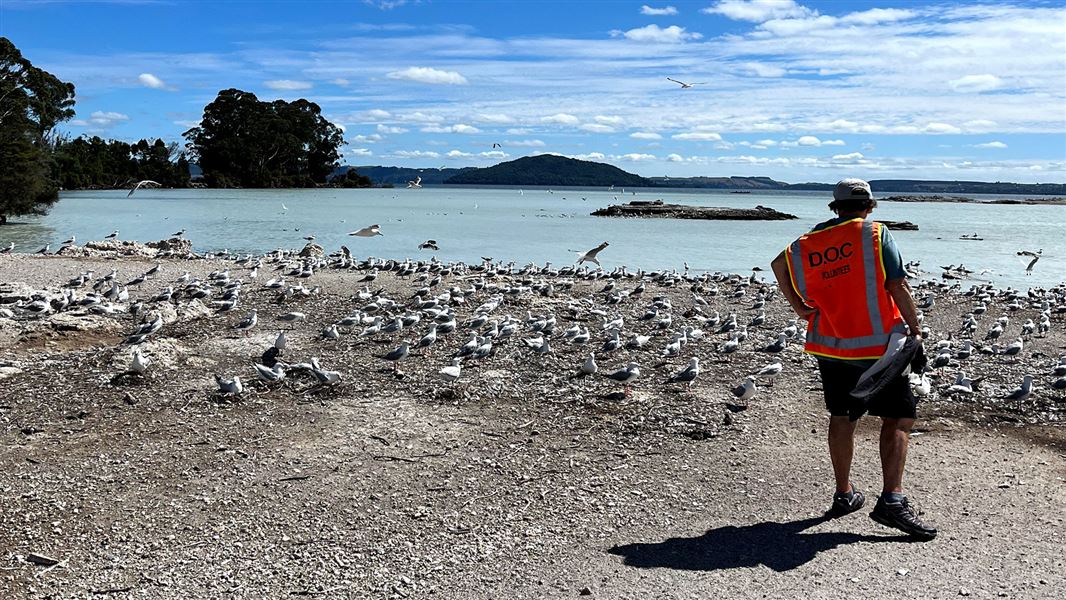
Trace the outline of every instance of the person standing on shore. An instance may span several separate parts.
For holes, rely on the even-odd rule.
[[[837,487],[828,516],[838,518],[863,508],[866,498],[850,481],[857,418],[852,420],[858,400],[850,395],[863,372],[885,353],[891,334],[905,332],[920,339],[920,325],[901,256],[891,235],[882,224],[865,220],[877,205],[868,182],[857,179],[845,179],[837,183],[829,208],[838,214],[793,242],[771,262],[780,289],[797,315],[808,322],[804,351],[817,357],[826,406],[830,413],[828,444]],[[900,375],[869,401],[869,413],[881,417],[880,450],[884,488],[870,517],[879,523],[905,532],[920,540],[932,540],[938,530],[923,523],[903,492],[902,482],[910,432],[916,417],[916,399],[905,376]]]

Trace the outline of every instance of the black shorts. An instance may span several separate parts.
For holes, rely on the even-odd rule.
[[[831,360],[819,358],[818,362],[821,376],[826,407],[832,416],[848,416],[851,409],[860,406],[860,401],[850,396],[866,366],[851,364],[847,361]],[[917,400],[912,391],[907,376],[900,376],[897,380],[893,381],[869,401],[869,414],[885,418],[916,418]]]

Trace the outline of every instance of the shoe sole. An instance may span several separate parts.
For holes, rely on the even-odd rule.
[[[886,518],[873,511],[869,517],[876,522],[884,526],[901,531],[921,541],[930,541],[936,538],[937,533],[929,533],[905,528]]]

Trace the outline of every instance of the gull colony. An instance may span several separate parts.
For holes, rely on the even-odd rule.
[[[346,246],[327,256],[311,243],[301,251],[278,250],[264,255],[208,255],[218,269],[196,278],[177,260],[159,261],[143,272],[76,272],[63,284],[0,305],[0,318],[41,319],[73,310],[118,320],[127,329],[120,345],[133,348],[126,376],[149,379],[160,368],[150,349],[152,340],[166,335],[180,309],[196,302],[214,334],[250,340],[270,336],[239,369],[212,373],[219,397],[237,399],[251,391],[283,388],[313,393],[364,381],[369,373],[403,383],[413,373],[458,399],[466,388],[488,385],[489,374],[522,370],[545,385],[622,402],[653,390],[721,404],[730,413],[744,409],[779,378],[813,372],[813,363],[801,354],[806,325],[791,316],[775,285],[751,276],[669,270],[602,269],[596,256],[607,243],[580,257],[583,264],[562,266],[507,263],[486,256],[481,263],[356,258]],[[1066,287],[1022,290],[926,280],[916,284],[916,296],[930,360],[927,373],[910,375],[918,396],[1025,403],[1043,394],[1060,398],[1066,387],[1066,358],[1029,350],[1029,345],[1066,321]],[[925,325],[925,316],[945,305],[968,306],[954,328],[934,331]],[[321,303],[322,288],[316,281],[325,273],[340,274],[347,299],[342,307]],[[1034,368],[1018,381],[999,376],[999,367],[1023,361]],[[374,225],[352,233],[359,238],[382,235]],[[118,262],[123,270],[138,262]],[[948,296],[960,301],[937,303]]]

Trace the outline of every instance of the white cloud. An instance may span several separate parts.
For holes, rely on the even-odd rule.
[[[482,123],[501,124],[509,124],[514,122],[514,119],[508,115],[500,113],[492,114],[481,113],[476,116],[475,120]]]
[[[378,134],[360,135],[353,136],[350,140],[354,143],[358,143],[362,144],[369,143],[376,143],[382,140],[384,138]]]
[[[406,69],[387,73],[386,77],[392,79],[413,81],[421,83],[441,85],[462,85],[468,83],[467,79],[458,72],[440,70],[428,67],[410,67]]]
[[[722,139],[720,134],[713,132],[689,132],[673,135],[672,138],[677,140],[688,141],[698,141],[702,142],[707,141],[721,141]]]
[[[186,128],[191,128],[200,126],[200,121],[194,120],[178,120],[173,123]]]
[[[938,134],[957,134],[962,132],[958,127],[949,124],[936,122],[931,122],[924,127],[923,131],[927,133]]]
[[[291,91],[308,90],[313,87],[311,83],[306,81],[288,80],[270,80],[263,83],[268,88],[277,91]]]
[[[843,17],[842,21],[852,24],[865,25],[873,25],[900,21],[910,19],[919,15],[915,12],[910,10],[900,9],[887,9],[875,8],[864,11],[851,13]]]
[[[163,80],[156,76],[150,73],[142,73],[138,76],[138,80],[143,86],[154,89],[169,89]]]
[[[615,132],[615,128],[599,123],[587,123],[579,126],[579,129],[585,131],[595,133],[611,133]]]
[[[693,32],[687,32],[685,28],[674,25],[662,28],[655,24],[651,24],[644,27],[632,29],[627,31],[615,30],[611,31],[612,37],[622,37],[637,42],[663,44],[678,44],[685,41],[701,39],[703,35]]]
[[[410,151],[398,150],[386,155],[387,158],[440,158],[440,153],[433,151]]]
[[[364,148],[354,148],[348,150],[347,154],[354,157],[368,157],[373,155],[373,152],[371,150]]]
[[[629,137],[636,139],[649,140],[657,140],[662,139],[662,135],[654,132],[639,131],[637,132],[631,133]]]
[[[670,162],[681,162],[685,159],[680,155],[675,153],[671,153],[666,156],[666,160]]]
[[[107,111],[94,111],[88,120],[88,124],[100,128],[106,129],[114,126],[118,124],[129,120],[129,116],[123,113]]]
[[[428,123],[438,123],[442,121],[443,117],[436,115],[427,114],[417,110],[416,112],[403,114],[398,117],[401,121]]]
[[[595,115],[594,120],[598,123],[609,125],[615,127],[619,127],[625,125],[625,119],[619,116],[615,116]]]
[[[408,132],[409,130],[405,128],[399,127],[389,126],[379,123],[376,127],[377,132],[383,134],[402,134]]]
[[[784,141],[780,143],[780,147],[792,148],[800,146],[805,147],[840,146],[846,145],[844,141],[839,139],[833,140],[822,140],[815,136],[806,135],[801,137],[794,141]]]
[[[537,139],[531,139],[527,140],[506,140],[501,144],[506,147],[544,147],[545,143],[541,140]]]
[[[865,158],[864,155],[858,152],[851,152],[853,153],[833,155],[832,158],[833,160],[846,161],[851,161]]]
[[[590,152],[592,153],[573,155],[571,157],[579,160],[594,161],[598,161],[606,159],[606,155],[602,153],[598,152]]]
[[[532,132],[532,130],[528,128],[508,128],[505,132],[510,135],[524,135],[528,134]]]
[[[816,15],[817,13],[805,7],[799,5],[793,0],[721,0],[713,6],[700,10],[705,14],[719,14],[734,20],[741,20],[755,22],[762,22],[772,19],[796,19]]]
[[[656,160],[656,156],[651,154],[635,153],[629,153],[611,157],[620,160],[637,162]]]
[[[420,131],[430,133],[448,133],[471,134],[481,133],[481,130],[472,126],[461,123],[449,126],[440,126],[432,125],[421,128]]]
[[[565,113],[558,113],[553,115],[542,117],[541,121],[545,123],[565,125],[577,125],[580,121],[576,116]]]
[[[387,119],[391,117],[391,113],[387,111],[380,109],[372,109],[364,112],[367,118],[374,119]]]
[[[472,157],[473,155],[472,153],[464,152],[454,149],[445,154],[445,157],[451,159]]]
[[[329,81],[331,84],[339,86],[347,86],[351,83],[350,80],[343,78],[337,78]]]
[[[640,14],[648,16],[673,16],[679,14],[675,6],[668,6],[661,8],[656,8],[646,5],[642,5]]]
[[[990,142],[976,144],[973,146],[977,148],[996,149],[1004,149],[1008,148],[1007,144],[1000,141],[992,141]]]
[[[487,151],[481,152],[477,155],[484,158],[499,159],[507,158],[509,155],[504,152],[496,150],[497,151]]]
[[[1003,85],[1003,80],[994,75],[988,74],[981,74],[977,75],[969,75],[956,79],[948,81],[948,85],[955,91],[965,93],[977,93],[989,91],[1001,88]]]
[[[747,62],[739,65],[742,71],[759,77],[772,78],[776,78],[781,77],[787,74],[787,70],[779,66],[758,62]]]

